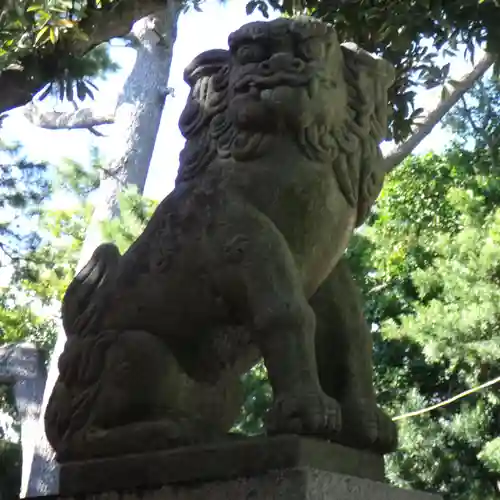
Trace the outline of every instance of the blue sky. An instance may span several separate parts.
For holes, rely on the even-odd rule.
[[[150,168],[145,195],[161,200],[172,188],[178,165],[178,156],[184,141],[178,129],[177,123],[188,93],[187,85],[182,81],[182,73],[185,66],[201,51],[212,48],[227,48],[228,34],[250,20],[263,19],[259,12],[247,17],[245,10],[246,0],[231,0],[222,5],[217,0],[209,0],[202,5],[203,14],[192,10],[181,16],[170,74],[169,86],[174,88],[176,96],[167,98],[166,104]],[[42,130],[33,126],[24,118],[19,110],[15,110],[5,122],[2,132],[5,140],[19,140],[24,144],[26,152],[30,158],[44,160],[57,165],[64,156],[86,164],[89,160],[89,148],[91,144],[97,145],[108,159],[113,151],[113,143],[109,138],[97,139],[87,131],[54,131]],[[100,90],[96,97],[95,106],[112,111],[118,95],[117,91],[122,85],[133,65],[135,54],[132,48],[118,46],[111,49],[112,58],[120,64],[121,68],[116,74],[110,75],[106,81],[98,82]],[[438,127],[419,147],[417,152],[432,150],[439,151],[450,141],[451,136]],[[439,90],[420,92],[417,98],[417,105],[429,109],[435,105]],[[470,65],[460,58],[456,58],[452,63],[451,76],[457,78],[469,69]],[[110,125],[101,127],[101,132],[108,134]]]

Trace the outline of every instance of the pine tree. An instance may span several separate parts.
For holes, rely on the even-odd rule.
[[[499,171],[490,147],[499,132],[498,100],[500,95],[495,80],[478,84],[470,98],[452,113],[448,122],[458,136],[455,143],[446,154],[410,159],[390,176],[378,201],[372,218],[351,247],[351,262],[365,293],[367,314],[375,329],[376,382],[382,401],[394,416],[422,409],[500,377],[500,350],[498,346],[500,318],[500,196]],[[400,419],[401,447],[388,461],[389,478],[398,485],[440,492],[447,499],[497,499],[500,469],[499,436],[500,387],[494,385],[431,411]],[[479,128],[470,120],[471,109],[474,119],[483,125]]]
[[[20,301],[15,289],[9,285],[14,281],[30,281],[34,276],[24,272],[26,254],[34,251],[40,245],[40,238],[35,226],[40,217],[40,204],[50,196],[51,188],[46,176],[47,165],[29,162],[23,155],[20,145],[8,145],[2,142],[0,148],[0,300],[0,352],[3,345],[28,339],[50,346],[47,323],[33,313],[26,301]],[[9,431],[14,432],[19,429],[17,424],[8,429],[8,423],[17,417],[13,396],[10,386],[2,384],[2,371],[0,366],[0,414],[4,417],[0,423],[0,498],[15,498],[19,490],[21,451],[19,444],[10,440]],[[31,225],[22,223],[29,220]]]
[[[34,165],[34,169],[40,169],[38,184],[32,181],[29,188],[39,195],[30,213],[28,201],[16,211],[10,210],[11,216],[5,225],[12,233],[17,221],[22,229],[26,227],[27,215],[34,221],[33,233],[19,233],[17,242],[8,264],[11,272],[6,276],[0,299],[0,324],[2,328],[0,347],[8,343],[30,341],[42,349],[48,356],[55,341],[60,300],[74,273],[92,211],[88,198],[99,189],[100,158],[94,153],[94,162],[88,168],[69,160],[56,169],[43,165]],[[0,498],[12,499],[19,493],[21,450],[19,444],[11,439],[12,432],[20,433],[20,423],[11,391],[0,381],[0,415],[9,415],[15,421],[10,433],[0,425]],[[102,234],[118,243],[123,252],[143,229],[157,202],[145,199],[133,188],[124,191],[119,197],[120,209],[120,218],[102,225]],[[49,203],[53,194],[61,192],[73,197],[75,203],[73,208],[63,210],[55,208]],[[16,174],[18,164],[29,164],[20,155],[21,151],[16,149],[17,157],[10,158],[9,169]],[[50,184],[45,173],[47,169],[56,171]]]
[[[365,253],[354,260],[363,266],[353,266],[365,291],[369,318],[375,328],[375,350],[376,384],[383,403],[394,416],[425,408],[499,376],[498,320],[500,311],[498,273],[500,266],[500,212],[497,207],[500,193],[487,176],[474,174],[469,152],[454,149],[443,156],[430,155],[409,160],[393,174],[385,186],[372,221],[359,237],[368,240],[352,251]],[[492,499],[496,497],[496,472],[491,469],[491,442],[500,432],[497,416],[500,406],[499,393],[493,388],[478,392],[428,413],[402,419],[400,423],[401,448],[388,459],[389,479],[397,485],[438,492],[448,499]]]

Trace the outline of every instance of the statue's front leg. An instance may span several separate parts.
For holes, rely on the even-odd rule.
[[[316,346],[319,376],[323,390],[330,396],[340,401],[342,408],[343,427],[342,432],[338,437],[340,442],[358,448],[368,448],[381,453],[393,451],[397,444],[397,430],[395,424],[377,405],[373,383],[372,346],[372,336],[364,316],[362,296],[351,275],[346,261],[342,259],[310,301],[317,317]]]
[[[268,419],[268,431],[275,433],[293,433],[315,435],[329,438],[339,431],[341,425],[339,404],[323,392],[319,382],[314,343],[315,325],[315,315],[304,295],[302,284],[292,256],[285,240],[272,224],[263,217],[253,219],[250,214],[245,214],[235,227],[245,227],[248,237],[240,238],[231,234],[224,235],[223,245],[226,262],[223,270],[218,270],[215,279],[219,281],[225,299],[233,304],[233,308],[248,318],[253,334],[253,339],[263,357],[268,373],[274,396],[274,403]]]

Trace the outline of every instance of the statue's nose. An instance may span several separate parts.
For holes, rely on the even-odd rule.
[[[272,55],[269,59],[260,63],[260,68],[265,72],[292,71],[300,71],[304,66],[303,61],[289,53],[277,53]]]

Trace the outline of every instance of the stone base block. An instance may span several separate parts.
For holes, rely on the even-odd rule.
[[[239,439],[222,444],[148,453],[64,464],[61,469],[59,496],[49,497],[55,500],[278,500],[441,500],[438,496],[393,488],[384,483],[384,469],[382,457],[368,452],[351,449],[322,441],[295,436],[282,436],[273,438]]]
[[[68,463],[62,465],[60,475],[60,494],[70,495],[108,491],[139,489],[175,484],[259,476],[270,471],[307,467],[380,481],[384,481],[384,462],[380,455],[345,447],[320,440],[291,435],[286,436],[247,438],[234,438],[223,443],[200,446],[186,447],[170,450]]]
[[[440,496],[394,488],[383,483],[330,472],[307,468],[298,468],[279,471],[271,471],[261,476],[248,478],[239,478],[226,481],[218,481],[196,484],[181,484],[152,489],[123,492],[110,491],[98,494],[53,497],[53,500],[441,500]]]

